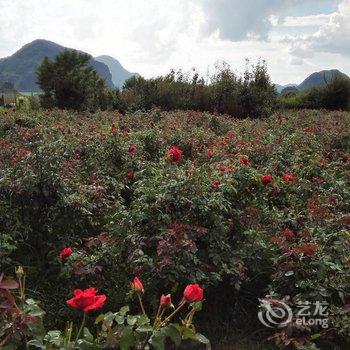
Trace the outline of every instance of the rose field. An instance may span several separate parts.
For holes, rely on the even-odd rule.
[[[227,116],[194,111],[162,112],[158,110],[121,114],[109,112],[83,113],[54,109],[40,112],[0,111],[0,349],[238,349],[276,349],[333,350],[350,348],[350,155],[350,113],[308,110],[277,113],[265,119],[237,119]],[[313,305],[327,305],[327,312],[320,316],[327,319],[327,325],[299,323],[298,304],[311,304],[309,317],[320,315]],[[284,323],[283,315],[275,314],[272,328],[263,324],[257,315],[284,304],[292,311],[291,319]]]

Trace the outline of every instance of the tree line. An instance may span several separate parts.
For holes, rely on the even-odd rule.
[[[247,59],[243,75],[235,74],[227,63],[223,62],[217,65],[213,74],[206,79],[195,70],[188,72],[171,70],[167,75],[149,79],[141,77],[133,77],[126,81],[122,89],[112,90],[107,87],[104,81],[93,68],[87,65],[91,56],[75,50],[67,50],[57,55],[53,61],[45,57],[37,72],[39,85],[43,93],[41,97],[41,103],[43,107],[48,108],[57,107],[67,109],[94,111],[100,109],[104,110],[113,109],[122,112],[138,110],[147,110],[156,107],[166,110],[187,109],[225,114],[242,118],[248,117],[255,118],[266,117],[279,107],[292,108],[321,108],[348,109],[349,105],[346,101],[350,95],[350,89],[346,87],[349,82],[337,81],[322,89],[313,89],[307,95],[303,94],[303,103],[297,103],[288,97],[279,97],[267,71],[266,63],[263,59],[252,65]]]

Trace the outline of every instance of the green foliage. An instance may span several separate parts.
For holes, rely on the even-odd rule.
[[[141,275],[147,291],[143,297],[150,303],[149,312],[155,312],[158,300],[153,296],[167,290],[180,299],[183,286],[196,281],[206,288],[202,315],[195,316],[199,331],[205,334],[217,344],[231,338],[232,333],[257,332],[263,327],[257,320],[258,300],[268,294],[280,299],[287,298],[294,303],[303,300],[328,302],[332,311],[329,320],[333,335],[314,327],[307,329],[289,328],[278,336],[283,348],[283,341],[313,342],[322,350],[348,345],[350,337],[348,330],[349,314],[341,311],[349,302],[349,208],[350,196],[348,183],[349,165],[349,112],[304,111],[286,113],[261,120],[247,119],[243,120],[193,111],[181,112],[165,112],[155,109],[148,112],[137,112],[125,115],[103,112],[92,114],[56,110],[30,114],[10,111],[0,119],[0,217],[1,271],[13,272],[13,264],[25,264],[28,268],[28,288],[31,297],[42,300],[49,329],[64,329],[66,319],[72,316],[64,304],[73,289],[92,285],[109,296],[109,309],[118,310],[125,302],[125,294],[130,276]],[[165,154],[174,144],[184,152],[180,163],[170,164]],[[73,247],[73,254],[63,262],[58,257],[60,250],[67,246]],[[270,174],[274,177],[270,184],[264,185],[261,180],[263,174]],[[293,173],[295,180],[291,182],[283,180],[284,173]],[[248,165],[242,164],[241,156],[248,156]],[[266,338],[274,332],[267,331],[258,337]],[[285,228],[292,230],[294,234],[284,235]],[[130,145],[136,145],[136,152],[129,152]]]
[[[53,62],[46,57],[38,69],[38,84],[45,94],[41,95],[43,107],[55,107],[78,110],[89,110],[106,109],[111,106],[112,100],[111,92],[107,89],[103,80],[99,77],[97,72],[87,64],[92,57],[87,54],[72,50],[67,50],[57,55]]]
[[[281,94],[278,99],[280,106],[289,109],[298,109],[305,108],[318,109],[322,108],[332,110],[350,110],[350,79],[346,77],[336,77],[330,82],[323,86],[317,88],[315,87],[310,89],[305,92],[301,92],[289,94]]]
[[[248,61],[242,78],[237,76],[225,62],[217,66],[216,71],[208,84],[195,70],[190,74],[186,74],[181,71],[172,71],[166,76],[147,80],[141,77],[133,77],[125,82],[120,98],[123,102],[123,107],[131,110],[144,109],[150,109],[155,106],[165,110],[189,109],[203,111],[217,112],[238,117],[246,117],[259,118],[268,116],[272,111],[275,105],[276,93],[268,75],[266,66],[264,61],[251,66]]]

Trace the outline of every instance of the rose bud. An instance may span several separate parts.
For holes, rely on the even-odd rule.
[[[73,252],[72,248],[71,247],[67,247],[63,249],[62,250],[59,255],[59,257],[62,261],[63,260],[69,257]]]
[[[173,307],[173,305],[171,301],[171,294],[166,294],[168,295],[162,295],[160,299],[160,303],[161,307],[165,309],[168,308]]]
[[[140,280],[136,277],[135,277],[131,285],[132,292],[133,291],[137,293],[144,293],[144,289],[143,285]]]

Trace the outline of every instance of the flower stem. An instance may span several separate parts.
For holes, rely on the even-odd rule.
[[[143,315],[147,315],[146,314],[143,304],[142,299],[140,293],[137,293],[138,298],[139,302]]]
[[[77,334],[76,339],[74,343],[73,348],[75,348],[75,347],[83,329],[86,321],[86,314],[88,313],[84,312],[83,319],[81,325]]]
[[[170,321],[173,316],[186,304],[186,301],[183,300],[179,305],[176,310],[172,311],[174,312],[172,313],[166,318],[164,320],[160,325],[161,326],[165,325],[168,321]]]
[[[155,327],[158,322],[159,316],[161,309],[161,303],[159,303],[159,305],[156,316],[154,321],[153,328]]]

